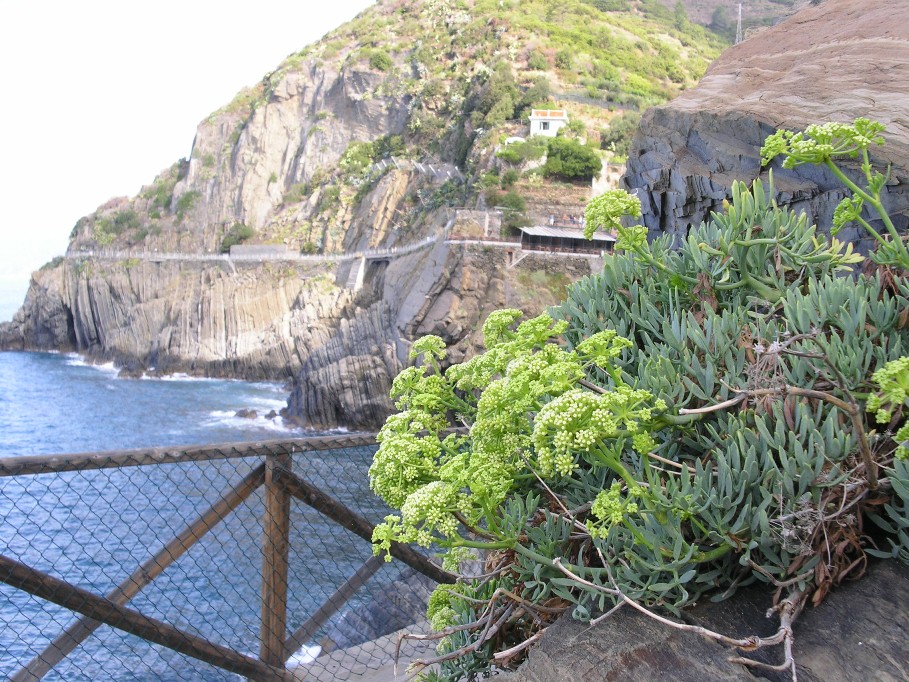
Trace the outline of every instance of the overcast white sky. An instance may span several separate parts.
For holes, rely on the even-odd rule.
[[[63,255],[74,222],[111,197],[132,195],[180,157],[188,157],[197,124],[210,113],[229,101],[242,87],[256,83],[286,57],[373,4],[373,0],[256,0],[252,2],[197,0],[156,0],[152,2],[125,2],[121,0],[0,0],[0,321],[10,319],[23,300],[31,273],[56,255]]]

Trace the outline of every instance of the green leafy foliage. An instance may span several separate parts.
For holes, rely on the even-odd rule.
[[[871,256],[877,263],[909,269],[909,250],[884,207],[881,196],[890,176],[889,167],[885,174],[872,168],[869,152],[870,148],[884,144],[884,124],[858,117],[852,124],[830,123],[810,125],[802,132],[781,130],[766,139],[761,151],[763,165],[768,165],[778,156],[783,156],[783,168],[792,169],[805,164],[825,165],[852,193],[841,201],[834,212],[833,235],[850,222],[858,222],[878,243],[878,250]],[[862,187],[844,172],[837,164],[838,160],[861,158],[861,170],[866,185]],[[883,223],[889,238],[882,236],[863,215],[863,209],[866,205],[875,210]]]
[[[387,71],[393,67],[394,61],[388,53],[380,50],[372,50],[368,52],[367,58],[368,62],[372,68],[382,72]]]
[[[364,174],[374,161],[375,148],[373,143],[367,142],[353,141],[348,146],[340,158],[339,165],[344,173],[350,176],[360,176]]]
[[[528,68],[535,70],[545,70],[549,68],[549,62],[545,54],[535,49],[528,57],[528,61],[527,62]]]
[[[132,208],[127,208],[108,215],[103,215],[96,217],[92,225],[92,236],[99,245],[106,246],[110,245],[120,236],[128,232],[140,230],[142,226],[142,221],[137,213]],[[74,229],[74,233],[71,238],[78,232]]]
[[[523,142],[514,142],[503,147],[496,153],[496,157],[501,159],[506,162],[515,165],[519,165],[528,161],[540,159],[547,153],[548,146],[548,142],[547,138],[540,136],[534,136]]]
[[[520,178],[520,173],[515,169],[506,169],[501,175],[501,186],[506,189],[512,187]]]
[[[503,236],[513,236],[519,228],[529,225],[530,221],[526,214],[527,205],[525,200],[516,190],[510,190],[506,192],[488,191],[486,195],[486,201],[488,206],[503,210],[502,227]]]
[[[640,123],[640,114],[633,112],[624,112],[611,120],[608,129],[601,134],[601,148],[613,151],[617,157],[627,157],[632,139]]]
[[[187,213],[192,210],[200,196],[200,192],[193,190],[189,190],[180,196],[176,203],[175,210],[175,220],[177,224],[182,223]]]
[[[556,137],[549,140],[547,152],[547,159],[543,168],[546,175],[568,178],[589,178],[599,173],[602,168],[602,162],[595,151],[573,139],[562,137]]]
[[[643,227],[621,227],[621,214],[640,212],[635,199],[617,192],[590,204],[588,222],[617,229],[624,252],[606,256],[603,271],[570,287],[567,301],[547,315],[521,322],[518,310],[492,313],[482,328],[487,351],[463,363],[448,366],[443,341],[430,336],[414,344],[412,355],[423,363],[401,372],[391,392],[399,412],[387,420],[370,474],[372,488],[399,512],[376,530],[377,551],[398,539],[441,548],[446,566],[454,569],[476,551],[497,571],[489,580],[465,579],[433,596],[432,616],[439,626],[461,625],[441,641],[442,669],[433,679],[450,680],[487,671],[492,654],[522,641],[557,614],[569,610],[580,619],[625,599],[675,612],[707,593],[721,598],[754,581],[778,586],[776,599],[819,602],[833,585],[855,573],[869,550],[860,519],[869,515],[889,534],[893,554],[909,560],[909,468],[896,450],[905,434],[875,433],[860,402],[874,384],[868,406],[893,427],[903,424],[908,382],[909,333],[899,312],[909,307],[909,283],[904,277],[841,276],[860,260],[847,245],[823,238],[805,217],[777,207],[757,181],[751,189],[736,183],[727,211],[694,228],[675,250],[667,237],[648,242]],[[496,638],[485,637],[492,622],[499,623]]]
[[[244,243],[255,235],[255,231],[250,227],[242,223],[235,223],[226,233],[221,242],[220,249],[221,253],[229,253],[231,246]]]
[[[371,141],[352,141],[342,155],[339,162],[340,169],[348,180],[362,180],[368,173],[371,167],[377,160],[391,156],[404,154],[406,147],[401,135],[386,135]]]

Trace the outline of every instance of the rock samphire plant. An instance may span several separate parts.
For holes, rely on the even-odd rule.
[[[783,647],[779,668],[795,674],[791,625],[807,602],[819,603],[838,582],[862,575],[869,555],[909,557],[909,473],[903,441],[909,437],[904,417],[909,400],[909,281],[902,270],[881,266],[870,274],[844,275],[863,259],[846,244],[824,237],[805,217],[776,206],[760,181],[749,188],[737,182],[730,203],[673,247],[667,237],[648,243],[645,227],[622,227],[620,215],[640,215],[638,200],[618,190],[593,200],[587,208],[586,225],[616,229],[620,253],[606,255],[603,271],[572,286],[564,304],[530,321],[513,309],[492,313],[483,328],[487,351],[463,363],[446,366],[444,342],[433,336],[416,341],[411,354],[420,364],[400,373],[391,392],[399,411],[384,424],[370,475],[373,490],[401,513],[387,517],[373,537],[379,552],[396,540],[437,548],[447,568],[462,574],[457,583],[438,587],[427,612],[439,638],[438,657],[415,665],[441,664],[426,679],[453,680],[486,675],[492,666],[511,667],[560,613],[597,622],[622,607],[640,610],[672,626],[691,630],[744,651],[775,644]],[[677,622],[680,609],[705,595],[720,600],[755,581],[770,586],[780,630],[772,637],[735,639]],[[766,666],[742,655],[734,660],[749,666]]]

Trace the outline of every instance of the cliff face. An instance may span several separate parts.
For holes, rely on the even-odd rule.
[[[353,141],[368,141],[402,132],[409,112],[406,97],[376,95],[383,74],[351,67],[339,69],[337,63],[311,61],[298,69],[275,78],[259,96],[263,101],[249,111],[244,107],[237,113],[229,106],[199,127],[186,177],[175,185],[174,202],[191,193],[199,195],[198,209],[192,214],[193,221],[209,228],[202,244],[212,248],[225,229],[239,222],[258,232],[277,236],[287,242],[321,244],[326,251],[339,250],[338,234],[325,234],[325,225],[312,224],[318,213],[318,189],[308,201],[293,207],[285,206],[285,196],[292,187],[312,181],[316,172],[336,168],[343,153]],[[368,230],[369,225],[361,221],[350,227],[355,231]]]
[[[909,125],[904,112],[909,93],[909,75],[904,67],[909,59],[909,4],[874,0],[825,0],[729,49],[713,64],[697,87],[645,115],[630,152],[624,183],[643,200],[643,220],[653,236],[663,233],[683,235],[688,225],[701,222],[727,198],[734,179],[749,182],[760,175],[760,148],[765,138],[779,127],[798,130],[808,125],[832,120],[850,122],[859,116],[879,120],[887,125],[887,146],[873,150],[874,160],[882,167],[893,164],[885,202],[898,227],[905,229],[909,220]],[[820,224],[830,224],[833,210],[845,194],[840,182],[824,168],[803,166],[789,172],[774,164],[773,176],[779,202],[807,212]],[[865,236],[847,228],[840,238],[856,241]],[[856,165],[848,173],[857,177]]]
[[[433,249],[385,263],[379,260],[368,268],[364,288],[322,345],[307,356],[288,402],[287,412],[295,423],[312,428],[327,428],[341,424],[356,428],[376,427],[393,410],[388,396],[394,376],[408,364],[408,353],[411,341],[427,334],[439,335],[449,346],[447,361],[454,363],[465,360],[480,349],[482,341],[479,329],[488,313],[504,307],[515,307],[535,315],[564,298],[565,285],[590,274],[602,264],[596,259],[550,256],[529,256],[515,268],[508,268],[509,254],[506,249],[439,243]]]
[[[353,297],[353,293],[338,287],[324,267],[281,267],[241,266],[231,269],[199,263],[83,261],[35,274],[28,299],[9,327],[0,330],[0,343],[7,346],[45,350],[54,349],[86,351],[96,359],[113,360],[127,369],[166,373],[179,371],[200,375],[237,377],[247,379],[291,379],[312,346],[318,344]]]

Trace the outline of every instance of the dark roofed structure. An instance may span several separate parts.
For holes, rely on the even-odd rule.
[[[604,251],[612,251],[616,239],[612,234],[602,231],[598,231],[593,234],[593,238],[589,240],[584,237],[583,229],[577,228],[538,226],[521,228],[521,243],[522,249],[526,250],[597,254]]]

